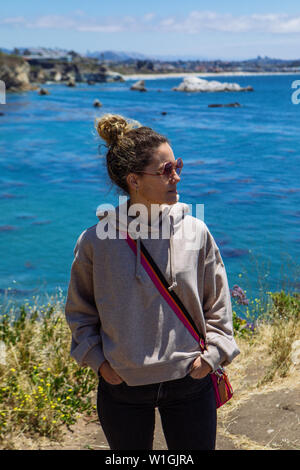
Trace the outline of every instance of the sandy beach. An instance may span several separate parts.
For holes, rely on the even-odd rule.
[[[201,78],[206,77],[213,77],[236,76],[257,76],[264,75],[262,76],[271,75],[300,75],[300,71],[298,72],[248,72],[241,71],[237,72],[233,72],[213,73],[196,73],[192,72],[188,73],[177,73],[155,74],[137,74],[127,75],[121,74],[125,80],[150,80],[168,78],[172,78],[197,77]]]

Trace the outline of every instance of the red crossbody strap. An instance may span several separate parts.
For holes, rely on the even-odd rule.
[[[177,316],[188,330],[201,347],[202,352],[206,349],[204,337],[200,333],[194,321],[177,295],[174,291],[169,291],[168,289],[169,285],[159,268],[144,245],[140,240],[141,254],[141,263],[152,281],[158,290]],[[132,250],[137,256],[137,242],[133,239],[132,239],[128,233],[123,233],[128,244]]]

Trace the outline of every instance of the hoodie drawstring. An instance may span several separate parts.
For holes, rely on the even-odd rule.
[[[175,266],[174,264],[175,260],[174,245],[173,241],[174,227],[174,221],[172,215],[170,218],[171,224],[170,229],[171,227],[170,242],[170,265],[171,279],[172,283],[168,288],[169,292],[170,291],[176,287],[177,287],[176,274]],[[141,253],[140,242],[140,237],[138,237],[137,240],[137,253],[136,258],[135,275],[136,279],[140,280],[141,282],[141,273],[140,275],[141,267],[141,262],[140,260],[141,256],[140,251]]]
[[[170,217],[171,225],[170,244],[170,262],[171,278],[172,282],[171,286],[168,287],[169,292],[170,291],[176,287],[177,287],[176,274],[175,266],[174,264],[175,258],[173,237],[174,231],[174,221],[173,216]]]
[[[141,280],[141,276],[140,272],[141,268],[140,255],[140,237],[138,237],[137,240],[137,248],[136,265],[136,271],[135,275],[136,279]]]

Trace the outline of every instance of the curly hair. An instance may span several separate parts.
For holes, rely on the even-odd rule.
[[[142,126],[138,121],[131,120],[116,114],[106,114],[101,117],[95,119],[95,127],[100,137],[106,142],[108,150],[106,156],[106,167],[111,181],[125,194],[129,194],[129,190],[126,177],[130,173],[137,173],[141,172],[150,164],[154,151],[163,143],[169,143],[169,140],[149,127]]]

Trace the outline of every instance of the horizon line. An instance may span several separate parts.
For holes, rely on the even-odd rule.
[[[18,50],[29,49],[36,50],[40,49],[44,49],[52,51],[58,51],[69,52],[73,51],[78,54],[83,56],[87,56],[87,54],[103,54],[109,52],[117,54],[124,54],[129,55],[131,54],[144,56],[145,59],[168,60],[179,60],[206,61],[238,61],[259,60],[259,59],[263,60],[267,59],[272,60],[295,61],[300,60],[299,57],[288,59],[280,57],[272,57],[265,55],[257,54],[257,56],[250,56],[242,58],[233,58],[203,57],[195,55],[191,53],[182,54],[178,54],[167,53],[163,54],[155,53],[149,53],[133,51],[125,51],[110,49],[100,50],[96,50],[92,51],[88,49],[84,52],[79,52],[74,49],[65,48],[58,46],[53,47],[43,46],[15,46],[12,48],[0,47],[0,51],[8,51],[12,54],[14,49]],[[103,60],[109,60],[108,58]]]

